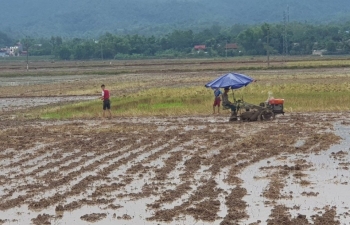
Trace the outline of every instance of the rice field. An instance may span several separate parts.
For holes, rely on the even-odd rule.
[[[190,224],[217,225],[240,224],[244,225],[307,224],[346,224],[350,223],[349,208],[344,199],[349,199],[348,188],[350,158],[348,153],[350,126],[349,112],[350,100],[349,80],[350,70],[344,64],[333,66],[334,58],[326,66],[314,67],[317,60],[305,60],[296,68],[249,69],[230,70],[234,68],[246,68],[246,63],[252,63],[258,68],[264,68],[265,62],[261,59],[234,60],[237,65],[233,66],[231,61],[147,61],[105,62],[35,62],[36,70],[25,71],[21,66],[21,62],[0,62],[0,150],[0,224],[124,224],[167,225]],[[257,81],[230,94],[256,105],[270,97],[285,99],[285,114],[276,116],[273,121],[249,122],[228,122],[229,112],[222,110],[219,115],[212,115],[213,91],[204,87],[205,83],[231,70],[252,76]],[[102,119],[102,104],[99,99],[102,82],[111,92],[113,118],[109,120]],[[275,59],[276,63],[290,64],[304,59],[294,59],[289,62]]]

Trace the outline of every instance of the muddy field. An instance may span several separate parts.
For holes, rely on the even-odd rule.
[[[278,224],[337,224],[350,221],[346,200],[348,196],[349,162],[347,137],[349,132],[347,115],[339,114],[316,115],[297,114],[280,116],[274,121],[245,123],[241,122],[227,123],[226,116],[161,118],[117,118],[106,121],[96,120],[52,121],[1,121],[1,184],[0,219],[5,224],[45,224],[87,224],[86,221],[98,224]]]
[[[143,224],[147,225],[160,224],[180,225],[185,224],[221,225],[246,224],[292,225],[299,224],[350,224],[350,209],[346,201],[350,196],[348,189],[350,160],[349,147],[350,118],[348,112],[307,114],[289,113],[277,116],[274,121],[254,122],[228,122],[228,114],[199,116],[159,117],[115,117],[110,120],[93,119],[60,121],[16,118],[11,106],[0,111],[0,169],[0,224]],[[39,83],[26,79],[27,84],[5,85],[0,92],[3,99],[13,92],[13,86],[26,86],[17,93],[17,98],[46,96],[50,99],[64,94],[72,87],[82,87],[110,79],[107,75],[98,77],[89,76],[81,78],[54,81],[64,85],[64,90],[51,82]],[[152,75],[116,76],[111,82],[116,82],[120,79],[148,79]],[[186,86],[201,81],[199,74],[190,74],[199,78],[185,81]],[[163,75],[152,77],[162,81],[162,85],[171,85]],[[189,74],[179,73],[173,75],[173,79],[183,80]],[[34,103],[23,108],[38,106]]]

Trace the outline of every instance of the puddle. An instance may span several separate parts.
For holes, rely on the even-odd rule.
[[[92,78],[96,78],[94,76],[84,75],[66,75],[62,76],[35,76],[15,77],[0,77],[0,87],[11,86],[26,86],[40,84],[56,83],[69,82],[80,80],[84,80]]]
[[[302,139],[298,140],[295,144],[294,147],[298,147],[296,148],[301,147],[305,144],[305,140],[300,140]]]
[[[58,96],[54,97],[27,97],[23,98],[19,97],[13,98],[0,98],[0,111],[4,112],[16,110],[20,109],[24,109],[33,107],[46,105],[58,103],[62,102],[77,101],[84,101],[97,99],[97,97],[95,96]]]
[[[240,177],[244,182],[243,187],[247,189],[248,195],[242,199],[248,203],[247,212],[251,218],[243,222],[246,224],[252,223],[259,220],[266,221],[271,213],[272,206],[266,205],[263,203],[271,200],[264,197],[263,193],[269,184],[269,180],[265,178],[267,174],[259,169],[262,167],[270,167],[288,165],[295,165],[294,161],[298,159],[306,160],[306,164],[312,163],[312,167],[301,172],[307,175],[303,180],[309,181],[311,185],[301,185],[295,177],[291,175],[286,178],[286,182],[281,194],[287,195],[292,192],[293,198],[289,199],[284,198],[276,200],[275,205],[281,204],[291,208],[290,213],[295,218],[300,214],[304,215],[312,223],[311,216],[325,211],[322,209],[327,206],[337,206],[338,220],[343,224],[350,224],[350,211],[348,207],[347,201],[350,197],[349,189],[347,185],[350,177],[350,171],[341,167],[343,162],[346,166],[350,161],[350,156],[348,152],[350,144],[350,128],[336,124],[336,134],[343,138],[341,144],[332,146],[329,150],[325,151],[320,154],[300,154],[295,156],[285,155],[286,160],[281,160],[281,157],[267,159],[250,166],[243,171]],[[340,157],[334,157],[338,151],[346,152]],[[295,145],[299,146],[304,143],[301,141]],[[265,172],[272,172],[270,170]]]

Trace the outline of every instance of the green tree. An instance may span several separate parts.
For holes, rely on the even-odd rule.
[[[237,38],[239,42],[244,48],[245,52],[249,55],[264,55],[265,53],[263,38],[264,38],[263,33],[260,27],[252,27],[240,33]]]
[[[333,53],[331,52],[336,52],[336,43],[332,41],[329,41],[327,44],[326,49],[327,51]]]
[[[64,46],[60,47],[60,48],[58,52],[59,58],[65,60],[69,60],[71,56],[71,52],[69,48],[67,46]]]
[[[90,41],[87,41],[80,44],[76,45],[74,50],[73,53],[74,58],[79,60],[84,59],[90,59],[94,58],[94,56],[97,51],[95,43],[94,43]]]
[[[52,36],[51,35],[50,43],[52,47],[52,54],[55,54],[55,51],[61,46],[63,42],[61,37],[57,36],[56,37]]]
[[[193,40],[193,31],[191,30],[184,31],[176,30],[171,33],[171,34],[167,36],[167,41],[169,45],[170,48],[181,51],[190,52],[194,45]]]
[[[15,41],[6,34],[0,31],[0,47],[2,47],[11,46],[14,42]]]

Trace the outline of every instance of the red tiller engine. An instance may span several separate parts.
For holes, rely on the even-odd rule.
[[[272,110],[274,114],[282,114],[284,115],[283,107],[284,101],[284,99],[277,99],[273,98],[273,99],[268,100],[267,105],[267,107],[271,109]]]

